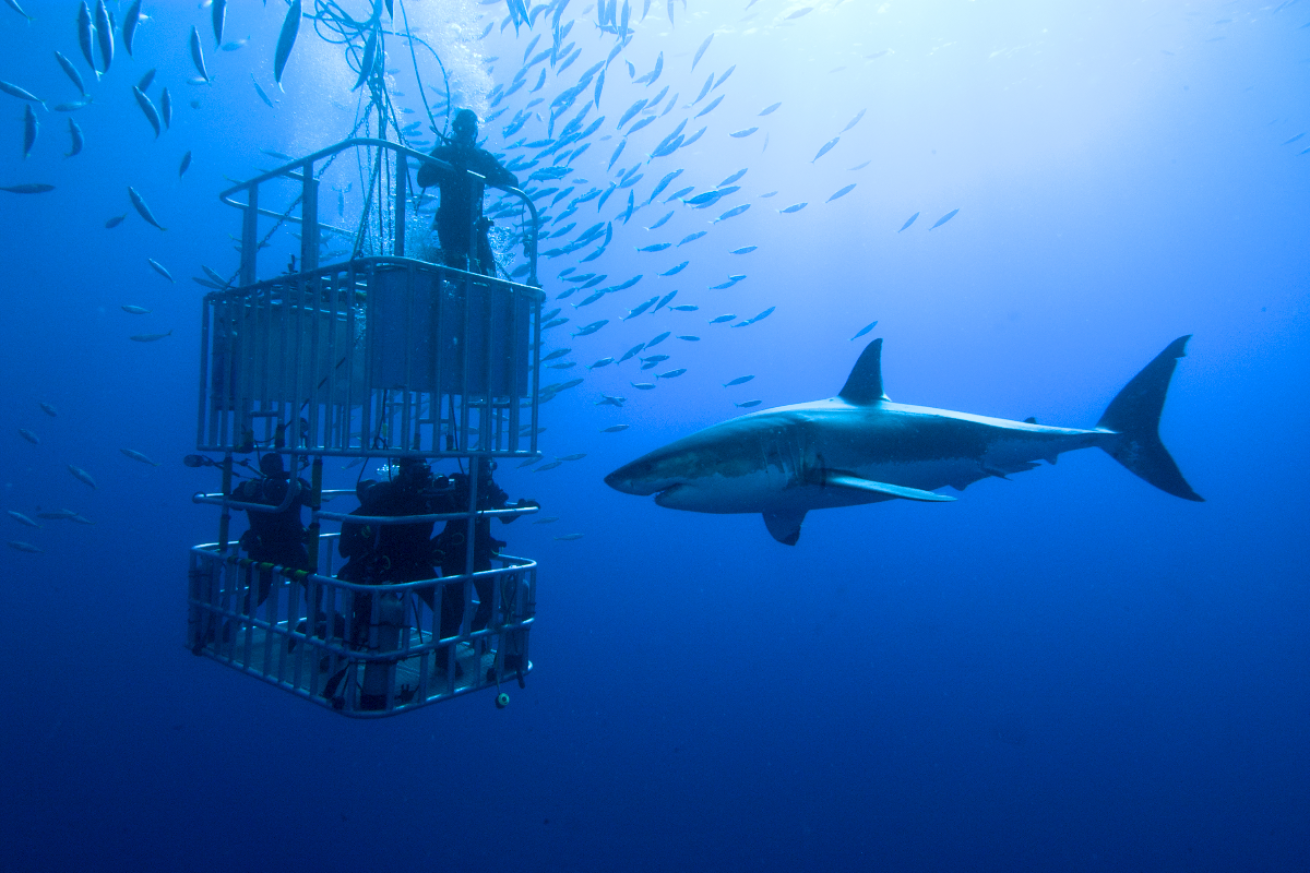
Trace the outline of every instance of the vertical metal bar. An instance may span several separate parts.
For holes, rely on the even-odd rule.
[[[301,215],[302,219],[301,250],[301,273],[309,273],[319,269],[320,229],[318,217],[318,195],[319,181],[313,177],[313,161],[306,161],[302,166],[302,200]]]
[[[408,168],[406,154],[397,151],[396,169],[394,219],[395,227],[393,249],[393,256],[400,258],[405,257],[406,196],[407,196]]]
[[[256,281],[256,262],[258,246],[257,237],[258,213],[258,186],[254,184],[247,187],[247,203],[243,216],[239,283],[244,288],[253,285]]]
[[[197,449],[206,444],[205,433],[207,421],[212,426],[213,420],[206,410],[213,408],[215,398],[211,398],[212,381],[209,357],[210,346],[211,312],[212,300],[210,295],[206,295],[202,303],[201,347],[200,352],[197,430],[196,443]]]

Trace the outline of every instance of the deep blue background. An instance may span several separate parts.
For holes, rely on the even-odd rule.
[[[738,195],[644,231],[675,204],[638,210],[591,269],[640,284],[571,316],[551,339],[582,366],[667,330],[703,337],[660,347],[687,375],[640,393],[634,362],[602,369],[543,408],[543,452],[588,456],[543,474],[505,469],[501,483],[561,521],[506,529],[512,551],[541,561],[535,671],[505,712],[478,695],[381,722],[351,723],[184,650],[186,548],[215,537],[215,514],[188,499],[216,478],[178,463],[194,447],[201,263],[229,273],[237,214],[217,202],[218,190],[273,163],[259,149],[303,154],[346,135],[354,119],[353,74],[305,25],[279,94],[270,69],[284,4],[230,3],[227,39],[251,37],[238,51],[214,52],[208,11],[192,3],[147,3],[133,59],[122,48],[99,84],[79,57],[73,2],[25,0],[32,24],[0,7],[0,76],[56,104],[77,96],[51,52],[74,59],[96,99],[74,116],[87,134],[84,154],[67,159],[66,115],[39,109],[40,137],[23,160],[21,101],[0,95],[0,184],[54,183],[51,194],[3,197],[2,508],[28,513],[67,506],[97,522],[5,530],[45,552],[0,551],[1,845],[7,870],[354,870],[504,867],[526,870],[1310,870],[1310,672],[1305,532],[1309,141],[1289,139],[1310,128],[1310,5],[1103,2],[1090,12],[1039,2],[820,3],[655,3],[608,74],[599,111],[608,119],[573,172],[603,188],[687,116],[706,75],[736,66],[699,142],[645,167],[636,202],[673,168],[699,193],[746,166]],[[1078,453],[1009,481],[982,481],[949,506],[893,504],[812,513],[796,548],[774,543],[758,517],[681,514],[605,488],[603,474],[662,443],[736,413],[732,401],[797,402],[835,394],[863,344],[849,337],[878,318],[888,393],[899,401],[1076,427],[1092,425],[1120,386],[1177,335],[1195,333],[1166,405],[1161,433],[1204,505],[1156,492],[1098,451]],[[549,13],[516,38],[503,4],[408,2],[411,23],[438,45],[463,102],[488,115],[487,89],[510,81]],[[614,46],[588,3],[567,6],[581,59],[484,128],[493,151],[506,144],[499,130],[530,96],[554,97]],[[669,83],[678,107],[636,135],[607,175],[622,110]],[[156,141],[129,90],[150,66],[175,97],[174,127]],[[701,310],[618,319],[649,296],[673,290]],[[186,38],[198,26],[215,83],[194,87]],[[151,229],[132,212],[125,186],[139,189],[168,231]],[[720,312],[750,317],[770,305],[773,316],[743,330],[705,323]],[[577,230],[624,211],[624,188],[598,212],[584,204]],[[659,254],[633,251],[701,229],[708,237]],[[567,257],[543,262],[546,293],[558,294]],[[564,331],[599,317],[612,324],[575,342]],[[866,114],[823,159],[811,160],[863,108]],[[650,71],[662,51],[665,71],[650,89],[629,80]],[[250,73],[280,101],[272,111],[254,94]],[[623,410],[593,405],[602,392],[630,397]],[[95,492],[67,474],[70,462],[92,472]],[[137,344],[128,335],[172,330],[164,342]],[[742,202],[752,209],[717,225],[706,222]],[[693,74],[692,53],[712,31],[716,37]],[[120,447],[146,452],[158,469],[124,458]],[[172,270],[175,286],[149,269],[148,256]],[[387,64],[408,61],[397,40]]]

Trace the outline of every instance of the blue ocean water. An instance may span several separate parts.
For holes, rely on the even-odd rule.
[[[584,366],[671,330],[658,349],[687,374],[640,392],[635,361],[598,369],[542,408],[544,453],[587,457],[543,473],[503,468],[500,484],[561,520],[496,531],[541,565],[532,675],[504,711],[480,693],[379,722],[351,722],[185,650],[186,550],[216,537],[216,513],[189,498],[217,486],[213,471],[181,466],[196,444],[202,264],[231,275],[239,215],[216,198],[236,180],[344,138],[356,121],[355,73],[306,18],[278,90],[272,65],[286,4],[229,3],[224,50],[215,48],[208,4],[147,2],[130,57],[119,37],[111,68],[97,78],[78,48],[75,2],[25,0],[0,7],[0,79],[38,95],[36,140],[24,158],[24,100],[1,94],[0,186],[53,184],[47,194],[4,193],[3,509],[28,514],[69,507],[95,524],[5,519],[6,536],[42,552],[0,551],[0,663],[5,664],[0,839],[7,870],[521,869],[526,870],[1304,870],[1310,868],[1310,653],[1305,534],[1308,239],[1310,3],[1105,3],[1082,8],[1036,2],[634,2],[624,36],[588,2],[563,3],[561,49],[500,104],[528,53],[551,46],[556,4],[525,3],[532,21],[514,26],[506,2],[394,2],[443,59],[455,100],[483,116],[487,148],[509,159],[549,132],[549,104],[621,43],[586,123],[606,119],[571,165],[578,195],[637,167],[644,178],[553,226],[610,221],[614,239],[601,259],[577,263],[592,248],[541,261],[545,293],[557,297],[564,268],[640,283],[584,309],[558,300],[571,320],[547,340]],[[773,541],[758,516],[680,513],[605,487],[605,473],[673,439],[740,413],[734,402],[793,403],[835,395],[868,338],[883,337],[885,388],[897,402],[1091,428],[1115,393],[1172,339],[1192,333],[1165,406],[1160,434],[1204,504],[1153,489],[1099,451],[1067,453],[1056,466],[974,484],[949,506],[901,502],[812,512],[794,548]],[[172,94],[173,124],[157,139],[130,91],[149,68]],[[608,170],[623,110],[669,86],[657,115]],[[397,101],[423,116],[404,43],[388,38]],[[662,201],[685,185],[702,194],[744,168],[739,190],[706,210]],[[682,120],[702,138],[666,157],[646,158]],[[65,114],[79,94],[52,56],[57,49],[79,69],[92,102]],[[191,85],[190,28],[198,29],[212,82]],[[654,294],[699,309],[622,317]],[[168,231],[145,224],[128,199],[132,185]],[[546,98],[518,134],[502,130],[535,97]],[[745,318],[775,312],[743,329],[708,322],[723,313]],[[636,250],[704,230],[705,237],[657,253]],[[86,147],[70,158],[69,118],[82,127]],[[442,81],[430,55],[418,54],[425,85]],[[640,206],[663,176],[684,170],[650,206]],[[573,340],[566,331],[604,317],[605,329]],[[96,478],[94,491],[65,470],[72,463]],[[347,488],[358,471],[336,469],[331,484]],[[628,397],[623,408],[595,405],[603,393]],[[339,6],[363,18],[373,4],[355,0]],[[554,132],[594,94],[589,85]]]

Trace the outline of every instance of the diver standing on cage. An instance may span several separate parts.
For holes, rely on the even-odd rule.
[[[517,176],[508,170],[491,154],[477,145],[478,119],[473,110],[461,109],[456,114],[452,124],[454,134],[452,139],[435,147],[430,155],[454,168],[453,172],[432,164],[425,164],[418,170],[417,181],[420,187],[440,186],[441,198],[434,222],[442,253],[442,261],[448,266],[494,276],[496,266],[487,234],[492,222],[481,214],[485,184],[469,175],[469,170],[484,177],[485,183],[497,188],[518,188]],[[467,262],[474,243],[476,247],[473,265]]]
[[[291,570],[307,570],[309,565],[305,541],[306,530],[301,520],[301,512],[311,488],[302,478],[293,479],[286,470],[280,453],[267,453],[259,461],[262,478],[244,481],[234,489],[232,496],[235,501],[283,508],[278,511],[248,510],[249,528],[240,538],[240,544],[252,562],[279,566]],[[257,604],[263,604],[270,592],[272,580],[271,570],[260,569]],[[249,610],[249,596],[245,608]]]

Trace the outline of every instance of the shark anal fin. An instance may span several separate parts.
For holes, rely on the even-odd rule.
[[[827,486],[847,488],[881,494],[892,497],[925,502],[950,502],[957,499],[954,497],[920,489],[878,482],[846,474],[830,473],[824,478]]]
[[[783,544],[790,545],[795,545],[799,538],[801,527],[806,515],[805,509],[798,511],[776,512],[764,512],[763,516],[767,529],[774,539]]]

